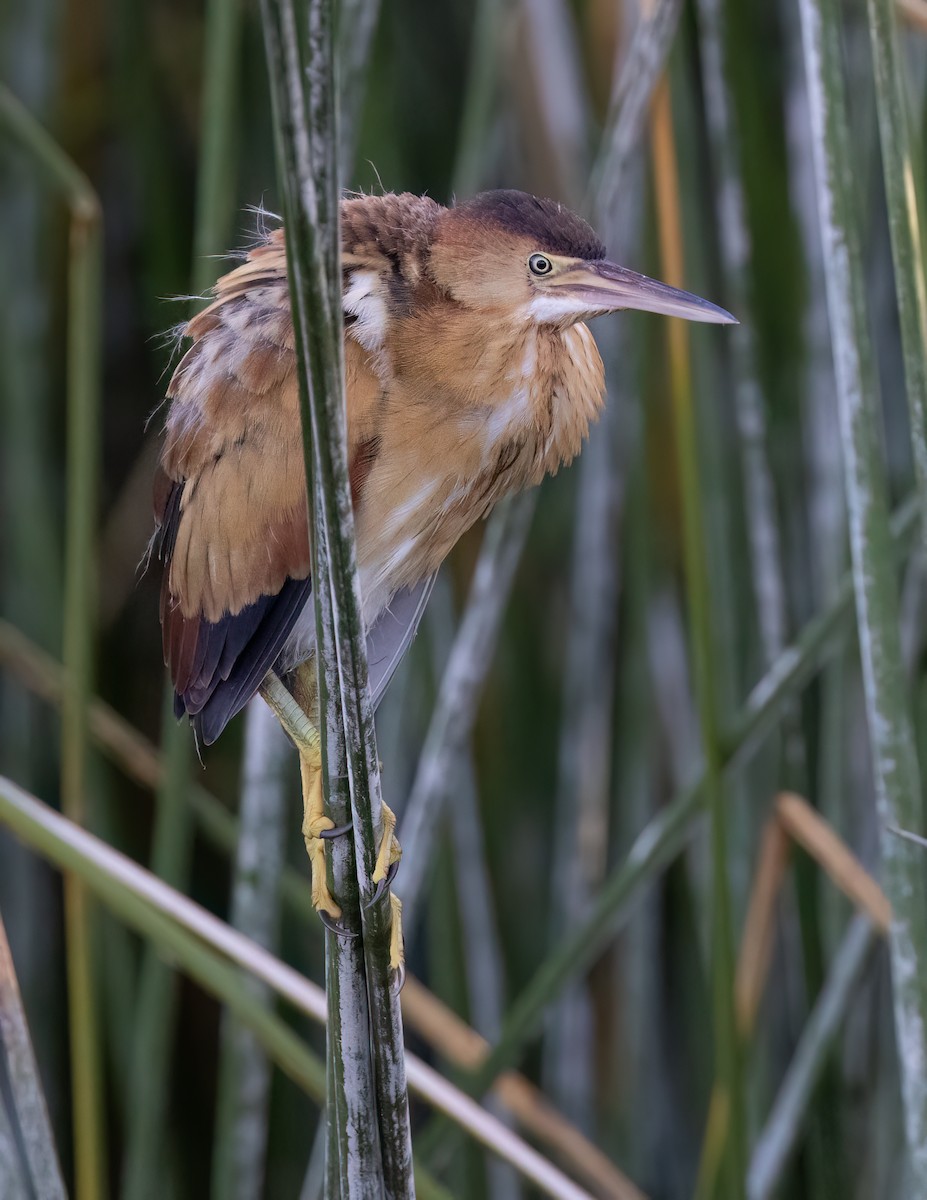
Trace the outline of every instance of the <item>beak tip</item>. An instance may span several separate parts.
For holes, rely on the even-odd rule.
[[[729,326],[730,325],[740,325],[740,320],[731,313],[720,306],[699,297],[692,296],[692,299],[695,303],[692,310],[686,314],[688,319],[698,322]]]
[[[639,310],[701,323],[725,325],[738,325],[738,319],[725,309],[701,297],[639,274],[608,260],[602,260],[591,265],[589,269],[595,278],[591,281],[581,280],[581,292],[605,297],[610,302],[609,311]]]

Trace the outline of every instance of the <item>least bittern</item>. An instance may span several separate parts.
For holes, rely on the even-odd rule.
[[[532,486],[574,458],[604,402],[604,367],[585,319],[631,308],[704,322],[729,323],[735,319],[712,303],[617,266],[588,223],[556,203],[515,191],[494,191],[451,208],[414,195],[361,196],[342,201],[342,260],[349,459],[363,615],[371,642],[371,681],[375,702],[414,631],[431,578],[458,539],[504,495]],[[305,835],[312,865],[316,909],[336,919],[341,913],[327,886],[322,836],[332,828],[323,806],[314,679],[310,555],[295,350],[286,272],[284,230],[276,229],[216,285],[214,301],[185,327],[192,344],[171,379],[165,441],[155,492],[158,552],[165,565],[161,612],[165,656],[175,685],[177,715],[189,714],[201,742],[210,744],[259,689],[272,705],[301,753]],[[398,855],[390,813],[373,881],[386,880]]]

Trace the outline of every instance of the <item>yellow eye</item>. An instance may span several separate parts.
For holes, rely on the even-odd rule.
[[[528,265],[531,272],[537,276],[544,276],[550,274],[553,269],[552,261],[544,255],[539,253],[536,253],[531,255],[528,261]]]

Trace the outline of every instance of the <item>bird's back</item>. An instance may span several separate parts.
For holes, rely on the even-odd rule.
[[[183,333],[192,342],[170,381],[165,439],[155,484],[156,549],[164,565],[161,612],[164,651],[177,694],[176,711],[192,716],[202,740],[208,745],[257,689],[292,634],[310,593],[310,554],[294,334],[290,313],[283,229],[275,229],[216,285],[212,302],[189,322]],[[426,198],[395,195],[346,199],[342,208],[346,312],[346,372],[350,420],[352,489],[358,501],[376,449],[373,412],[383,387],[370,350],[383,334],[376,324],[377,299],[364,295],[364,273],[376,270],[395,276],[399,263],[414,263],[439,206]]]

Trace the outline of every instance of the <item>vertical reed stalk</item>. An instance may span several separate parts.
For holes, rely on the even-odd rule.
[[[670,380],[680,479],[684,550],[694,680],[705,761],[705,785],[711,825],[712,883],[712,977],[714,1050],[721,1108],[729,1114],[729,1140],[719,1148],[720,1162],[726,1163],[726,1195],[743,1195],[746,1155],[740,1051],[734,1014],[734,942],[728,878],[727,840],[718,703],[714,673],[714,652],[706,538],[703,523],[701,486],[686,325],[673,319],[668,324]],[[684,270],[678,182],[668,82],[664,78],[654,98],[652,129],[657,208],[663,271],[669,283],[682,287]]]
[[[271,949],[277,941],[281,892],[280,881],[285,859],[285,830],[288,813],[287,788],[290,746],[269,707],[257,698],[247,708],[238,841],[235,849],[233,881],[229,923],[260,945]],[[226,1014],[222,1021],[215,1150],[213,1158],[212,1194],[218,1200],[258,1200],[264,1189],[270,1101],[271,1067],[255,1036]],[[269,991],[263,983],[245,976],[240,986],[251,991],[260,1003],[269,1004]]]
[[[0,125],[28,152],[53,188],[63,196],[70,210],[67,345],[67,447],[66,547],[63,652],[67,672],[62,707],[62,808],[72,820],[84,825],[88,818],[87,790],[89,763],[87,715],[92,689],[96,600],[94,578],[98,464],[102,283],[102,215],[98,199],[89,181],[7,89],[0,87]],[[106,1195],[105,1132],[98,1021],[92,965],[90,917],[85,889],[71,875],[65,877],[65,912],[72,1075],[76,1193],[79,1200],[99,1200]]]
[[[323,723],[323,767],[330,814],[335,822],[353,821],[353,841],[336,839],[331,859],[334,888],[354,940],[327,933],[327,979],[329,990],[329,1046],[336,1090],[329,1098],[330,1156],[339,1155],[341,1196],[376,1195],[383,1186],[394,1196],[414,1196],[401,1018],[389,966],[390,899],[371,905],[374,889],[371,878],[382,830],[382,804],[356,564],[353,515],[348,472],[342,331],[338,166],[338,130],[331,0],[314,0],[307,12],[308,29],[301,33],[293,0],[263,0],[262,6],[287,233],[288,267],[298,354],[306,469],[310,495],[319,690]],[[330,1158],[328,1176],[332,1185],[335,1167]]]
[[[848,127],[837,7],[829,0],[801,0],[800,8],[813,133],[819,221],[824,248],[828,302],[839,405],[858,628],[881,833],[883,884],[892,906],[891,948],[895,1026],[905,1108],[905,1123],[915,1189],[927,1195],[927,1077],[922,1066],[927,1060],[927,969],[923,958],[927,941],[927,881],[918,848],[894,836],[892,828],[922,828],[921,782],[907,702],[900,647],[896,584],[890,549],[884,479],[875,433],[877,393],[865,302],[866,294],[853,201],[854,162]]]

